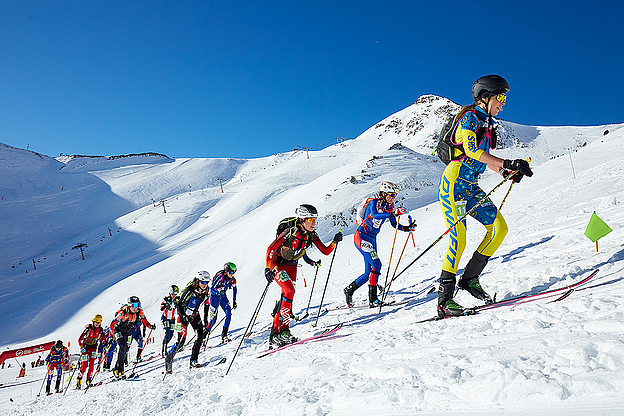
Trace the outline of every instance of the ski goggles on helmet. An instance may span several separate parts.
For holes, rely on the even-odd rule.
[[[505,103],[506,101],[506,93],[501,93],[496,95],[496,100],[501,103]]]
[[[140,302],[134,302],[129,305],[133,308],[139,308],[140,304]]]

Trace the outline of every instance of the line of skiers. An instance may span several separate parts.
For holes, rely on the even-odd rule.
[[[196,340],[193,346],[190,361],[191,368],[201,366],[197,361],[200,348],[204,345],[218,316],[218,308],[223,309],[226,315],[221,336],[222,343],[229,342],[228,331],[231,320],[232,310],[236,308],[237,285],[234,275],[237,269],[235,263],[229,262],[212,279],[209,273],[203,270],[188,284],[180,295],[178,286],[172,285],[168,294],[161,304],[161,320],[165,334],[162,346],[162,354],[165,358],[167,372],[171,372],[171,365],[175,354],[183,348],[189,324],[196,332]],[[148,327],[152,331],[157,327],[146,319],[138,296],[130,296],[127,303],[118,310],[109,327],[102,327],[103,315],[96,314],[80,335],[78,341],[81,352],[75,387],[79,389],[83,386],[83,379],[86,373],[85,386],[91,384],[94,375],[101,364],[103,369],[110,369],[115,350],[117,350],[117,360],[112,373],[118,379],[125,378],[124,366],[128,364],[127,354],[133,339],[137,341],[137,350],[136,361],[140,361],[144,346],[142,329]],[[63,371],[69,370],[69,351],[60,339],[54,344],[45,360],[47,364],[46,393],[51,395],[51,384],[54,373],[57,373],[55,391],[60,393]],[[226,293],[228,289],[233,289],[233,303],[231,307]],[[177,340],[170,348],[168,345],[175,332],[179,332]],[[204,304],[203,323],[199,313],[199,307]]]
[[[472,90],[474,102],[460,111],[450,139],[451,153],[439,185],[439,200],[449,233],[449,242],[439,281],[437,313],[440,317],[462,315],[470,312],[453,300],[459,261],[466,244],[466,220],[458,221],[467,212],[486,227],[486,235],[466,266],[457,286],[487,304],[494,301],[480,284],[479,278],[489,259],[500,245],[507,233],[507,225],[499,210],[478,185],[479,178],[487,167],[517,183],[525,176],[531,177],[533,173],[527,161],[522,159],[502,159],[488,153],[497,146],[494,116],[500,112],[506,102],[509,85],[505,79],[497,75],[487,75],[474,82]],[[216,322],[218,307],[226,313],[221,342],[227,342],[232,309],[236,307],[236,266],[229,261],[212,279],[207,271],[201,270],[180,294],[177,286],[173,285],[161,305],[163,327],[165,331],[162,348],[167,372],[171,372],[174,357],[185,345],[189,325],[196,332],[190,360],[190,367],[199,367],[198,354]],[[324,256],[331,254],[344,237],[339,230],[326,246],[315,232],[318,210],[310,204],[301,204],[295,211],[295,216],[286,218],[279,223],[276,237],[266,250],[264,274],[268,285],[274,281],[279,285],[281,294],[274,310],[269,344],[278,347],[298,340],[290,331],[290,322],[293,317],[292,306],[295,293],[298,261],[302,259],[312,267],[320,267],[321,262],[310,259],[305,251],[314,244]],[[399,189],[394,183],[385,181],[380,184],[379,192],[359,206],[354,243],[364,260],[364,272],[343,289],[347,306],[354,307],[353,296],[356,290],[368,282],[368,301],[371,308],[382,304],[378,297],[382,264],[377,252],[377,236],[387,219],[395,229],[413,233],[417,223],[409,217],[408,225],[399,224],[399,220],[408,210],[395,204]],[[106,345],[108,354],[115,341],[119,347],[114,376],[123,377],[125,357],[132,339],[137,339],[139,360],[143,346],[139,329],[141,324],[154,329],[145,317],[138,298],[134,296],[117,313],[107,333],[101,329],[102,316],[96,315],[80,337],[82,367],[77,379],[78,387],[89,364],[88,383],[97,357],[96,344]],[[59,340],[46,360],[51,364],[48,379],[48,392],[54,368],[60,373],[59,364],[68,354]],[[232,307],[225,293],[233,288],[233,302]],[[169,346],[175,332],[179,334],[173,345]],[[199,310],[203,304],[204,308],[202,320]]]
[[[501,244],[507,232],[507,226],[500,212],[479,186],[478,181],[486,167],[517,183],[525,176],[531,177],[533,173],[527,161],[522,159],[502,159],[488,153],[497,146],[494,116],[500,112],[506,101],[509,85],[503,77],[496,75],[486,75],[475,81],[472,88],[474,104],[462,107],[450,139],[451,153],[439,185],[439,200],[449,232],[449,243],[439,282],[437,314],[441,317],[467,314],[471,311],[456,303],[453,298],[459,261],[466,244],[466,220],[458,221],[467,212],[486,227],[486,235],[466,266],[457,286],[480,300],[490,304],[493,300],[481,286],[479,278],[489,259]],[[337,232],[329,246],[324,245],[314,230],[318,216],[316,207],[303,203],[295,211],[295,217],[284,219],[278,227],[278,237],[267,247],[265,276],[269,284],[275,280],[280,287],[281,296],[275,311],[270,340],[271,345],[282,346],[297,340],[291,333],[289,325],[296,281],[297,263],[302,257],[308,264],[319,267],[320,263],[309,260],[305,250],[314,244],[325,255],[330,254],[342,239],[342,232]],[[354,244],[364,258],[365,272],[343,289],[348,307],[353,307],[353,293],[368,281],[369,307],[376,307],[382,303],[378,298],[378,278],[381,273],[382,264],[377,253],[377,236],[386,219],[400,231],[413,232],[417,224],[410,217],[407,225],[398,224],[399,217],[407,212],[405,208],[393,205],[400,188],[390,182],[382,182],[377,195],[366,200],[358,210],[357,229],[354,235]]]

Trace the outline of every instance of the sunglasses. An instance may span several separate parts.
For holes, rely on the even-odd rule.
[[[389,196],[393,198],[397,196],[397,193],[387,193],[387,196]]]
[[[506,95],[505,93],[501,93],[497,95],[496,96],[496,100],[501,103],[505,103],[506,101]]]
[[[135,302],[131,304],[131,307],[134,308],[139,308],[140,304],[139,302]]]
[[[210,281],[204,280],[200,280],[201,285],[202,284],[206,284],[206,286],[209,282]]]
[[[227,271],[228,274],[233,275],[235,274],[235,271],[229,270],[231,271]]]
[[[308,223],[316,224],[317,218],[313,218],[315,217],[311,218],[308,218],[304,220],[308,222],[310,222]]]

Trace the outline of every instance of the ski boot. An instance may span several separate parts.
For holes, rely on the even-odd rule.
[[[111,364],[110,362],[106,362],[106,360],[103,364],[103,369],[106,370],[110,370]]]
[[[52,394],[50,390],[51,386],[51,384],[47,384],[46,387],[46,395],[50,395]]]
[[[343,289],[347,306],[351,308],[354,307],[353,299],[352,298],[354,293],[358,288],[359,287],[356,282],[357,281],[353,281],[350,285]]]
[[[377,295],[377,291],[378,287],[375,285],[369,285],[369,307],[372,308],[379,307],[385,305],[387,304],[378,299]]]
[[[289,329],[283,329],[279,334],[279,338],[283,343],[285,345],[291,344],[298,341],[298,338],[295,337],[291,334]]]
[[[190,368],[200,368],[202,365],[196,360],[191,360],[190,363]]]
[[[76,389],[81,389],[81,386],[82,378],[78,377],[80,378],[77,378],[76,383]]]
[[[113,369],[113,374],[117,380],[120,380],[125,379],[125,374],[123,370],[121,370],[115,369],[114,371]]]
[[[485,304],[489,304],[493,303],[493,299],[490,295],[486,293],[480,284],[479,279],[475,277],[471,279],[461,277],[457,285],[459,288],[467,291],[474,297],[485,302]]]
[[[450,316],[459,316],[468,315],[474,313],[474,310],[465,308],[458,304],[451,298],[442,303],[439,303],[437,308],[438,316],[442,318]]]
[[[281,340],[279,336],[279,332],[275,332],[273,328],[272,327],[269,342],[269,347],[270,349],[283,347],[285,345]]]
[[[58,393],[60,392],[60,380],[57,380],[55,386],[55,392]]]
[[[224,327],[222,333],[222,343],[224,344],[231,341],[227,334],[228,334],[228,328]]]
[[[137,350],[136,363],[141,362],[142,360],[141,356],[142,354],[143,349],[141,348]]]

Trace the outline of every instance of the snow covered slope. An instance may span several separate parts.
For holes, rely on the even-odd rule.
[[[252,338],[244,343],[228,377],[221,366],[188,371],[185,358],[174,364],[174,374],[162,383],[159,369],[144,374],[141,381],[100,386],[84,395],[70,390],[66,397],[35,398],[43,373],[39,369],[29,372],[33,384],[0,389],[0,401],[9,414],[59,414],[85,412],[89,414],[185,414],[196,406],[211,414],[354,414],[353,409],[367,409],[360,414],[412,414],[416,412],[511,412],[561,414],[615,414],[623,408],[620,398],[624,388],[623,223],[620,144],[624,135],[620,125],[589,127],[529,127],[502,121],[502,145],[494,153],[503,157],[532,157],[535,174],[514,187],[502,211],[510,227],[510,233],[481,278],[485,289],[503,298],[573,283],[597,267],[601,268],[593,287],[577,291],[564,301],[551,304],[529,304],[468,317],[416,325],[415,321],[435,314],[435,295],[380,313],[366,309],[333,312],[320,319],[320,326],[346,322],[335,339],[298,346],[258,360],[253,353],[265,349],[271,310],[279,292],[276,285],[271,285]],[[272,240],[277,222],[301,203],[313,203],[322,214],[318,224],[320,237],[327,242],[340,227],[347,235],[354,232],[353,210],[360,200],[375,191],[381,180],[391,180],[401,187],[400,199],[418,222],[414,245],[408,244],[401,264],[405,266],[445,230],[437,201],[437,185],[444,166],[430,155],[436,134],[454,103],[440,97],[425,96],[409,107],[376,124],[357,138],[314,153],[294,152],[258,159],[167,159],[163,158],[63,161],[0,145],[0,175],[7,179],[0,207],[0,288],[4,318],[0,322],[0,344],[15,345],[58,338],[73,342],[94,313],[102,313],[107,323],[128,295],[139,295],[151,323],[159,320],[158,307],[170,284],[184,285],[199,268],[217,272],[227,260],[238,264],[239,297],[231,327],[235,336],[245,328],[266,284],[262,275],[265,248]],[[337,250],[324,303],[327,307],[343,305],[342,288],[364,271],[361,258],[348,235]],[[391,297],[400,300],[436,281],[447,241],[442,241],[394,283]],[[582,233],[594,209],[615,230],[600,241],[600,252]],[[306,265],[299,269],[295,313],[305,312],[315,271]],[[316,313],[331,259],[324,257],[309,312]],[[380,257],[387,266],[394,233],[387,224],[379,238]],[[231,358],[239,341],[203,352],[200,359]],[[469,243],[462,266],[483,236],[483,227],[469,219]],[[298,337],[315,332],[308,319],[291,328]],[[501,177],[487,172],[481,184],[488,191]],[[88,243],[84,262],[72,247],[81,242]],[[160,349],[161,327],[146,353]],[[397,236],[395,262],[407,236]],[[457,298],[461,304],[475,305],[462,291]],[[365,287],[355,293],[356,302],[365,302]],[[2,384],[15,376],[0,370]],[[493,198],[499,204],[506,190],[499,191]],[[311,258],[323,257],[317,250],[310,251]]]

